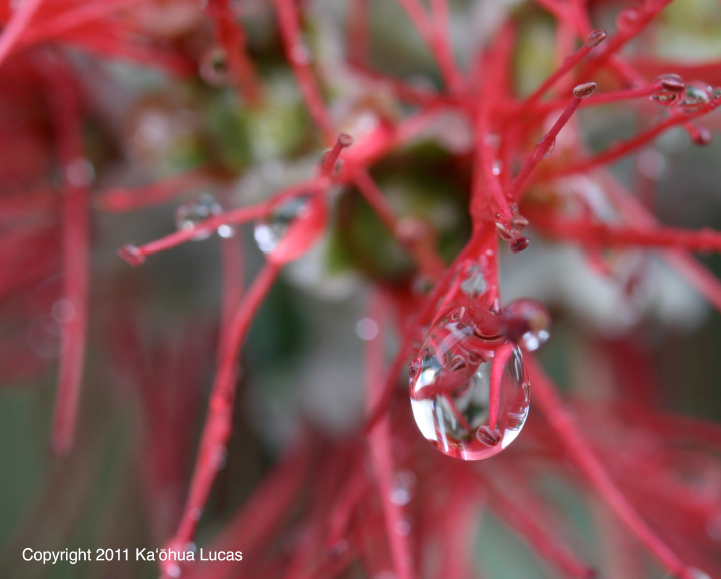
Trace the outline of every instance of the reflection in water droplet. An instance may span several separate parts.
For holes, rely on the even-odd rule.
[[[187,230],[192,229],[200,223],[209,218],[220,214],[222,210],[220,206],[212,195],[208,194],[203,194],[195,199],[185,202],[176,209],[175,216],[176,227],[180,230]],[[192,238],[195,240],[201,240],[206,239],[211,235],[212,231],[200,231]]]
[[[496,425],[489,424],[491,357],[494,346],[478,336],[477,328],[468,312],[461,308],[441,317],[429,332],[410,370],[410,386],[411,404],[415,420],[423,436],[446,455],[465,460],[479,460],[495,455],[505,448],[517,437],[527,418],[529,407],[529,389],[520,349],[514,346],[503,373],[500,386]]]
[[[510,248],[513,253],[516,254],[522,251],[527,248],[530,243],[530,238],[520,235],[513,238],[510,242]]]
[[[588,35],[586,40],[586,44],[589,48],[593,48],[603,42],[607,38],[607,34],[603,29],[598,29],[593,31]]]
[[[551,322],[550,315],[545,307],[538,301],[526,298],[513,301],[503,309],[502,316],[505,336],[513,342],[522,345],[527,351],[535,351],[550,338],[549,330]]]
[[[711,96],[712,90],[710,86],[700,81],[692,81],[686,84],[685,89],[680,105],[683,112],[690,114],[698,111],[711,101]]]
[[[659,106],[665,108],[676,105],[680,102],[680,98],[685,88],[685,82],[681,77],[675,74],[666,74],[658,76],[655,82],[658,86],[657,90],[649,98]]]
[[[269,218],[258,222],[255,227],[254,231],[254,235],[256,242],[261,250],[265,253],[270,253],[276,248],[287,231],[293,220],[303,215],[308,209],[307,205],[309,197],[308,195],[302,195],[287,201],[274,209]]]

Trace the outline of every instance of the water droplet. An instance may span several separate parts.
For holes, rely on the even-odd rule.
[[[192,229],[202,222],[211,217],[218,215],[222,212],[221,206],[217,202],[213,196],[209,194],[203,194],[195,199],[187,201],[178,207],[175,212],[175,219],[176,225],[179,230],[188,230]],[[201,240],[206,239],[211,235],[212,231],[200,231],[192,238],[195,240]]]
[[[451,315],[443,316],[429,332],[417,357],[411,365],[410,382],[411,405],[415,420],[423,436],[444,454],[465,460],[479,460],[493,456],[505,448],[517,437],[527,418],[529,407],[529,390],[520,349],[514,345],[501,379],[496,424],[489,424],[491,357],[493,351],[486,342],[476,335],[474,326],[467,313],[456,311],[457,320]],[[463,359],[464,365],[453,362],[459,358]]]
[[[683,112],[690,114],[698,111],[711,101],[711,94],[712,90],[710,86],[700,81],[691,81],[685,85],[685,91],[680,102],[680,106]]]
[[[293,221],[308,211],[309,195],[303,195],[293,198],[280,205],[273,210],[270,217],[257,223],[254,230],[254,235],[256,242],[261,250],[265,253],[270,253],[276,248],[287,231]]]
[[[710,575],[699,569],[695,568],[688,568],[689,576],[694,579],[711,579]]]
[[[65,175],[68,183],[73,186],[78,187],[84,187],[90,184],[95,179],[95,171],[91,162],[84,158],[78,158],[66,166]]]
[[[415,491],[416,482],[416,478],[413,472],[406,470],[397,473],[394,477],[394,486],[392,490],[390,499],[392,503],[401,506],[408,504],[412,498]]]
[[[586,98],[593,95],[598,85],[594,82],[589,82],[578,85],[573,89],[573,93],[574,97],[581,99]]]
[[[218,227],[217,232],[220,237],[227,238],[232,238],[235,234],[235,228],[229,225],[225,224]]]
[[[225,50],[220,46],[216,46],[209,49],[201,56],[199,64],[199,73],[202,79],[210,86],[226,86],[231,84],[231,78],[227,54]]]
[[[356,328],[356,333],[362,340],[366,341],[370,341],[376,338],[379,332],[379,328],[375,320],[369,318],[365,318],[358,321]]]
[[[511,341],[522,346],[529,351],[535,351],[550,338],[549,330],[551,322],[550,315],[545,307],[538,301],[531,299],[520,299],[512,302],[505,307],[501,315],[505,335]]]
[[[72,301],[65,299],[60,299],[53,304],[51,310],[51,314],[54,320],[55,320],[59,323],[66,323],[72,320],[75,316],[76,311]]]
[[[607,33],[602,29],[598,29],[591,32],[587,37],[586,44],[590,49],[602,43],[607,37]]]
[[[497,176],[501,174],[503,165],[502,161],[498,159],[497,159],[493,161],[492,171],[493,175]]]
[[[197,521],[202,517],[202,509],[200,508],[195,508],[190,511],[189,516],[192,520]]]
[[[666,108],[679,103],[681,94],[685,88],[685,82],[681,77],[675,74],[665,74],[658,77],[655,82],[659,88],[649,98],[659,106]]]
[[[139,248],[133,245],[125,245],[117,250],[117,255],[127,263],[132,266],[139,266],[143,264],[145,260],[145,257]]]
[[[513,253],[516,254],[522,251],[527,248],[530,243],[530,239],[524,236],[515,236],[510,242],[510,248]]]
[[[312,54],[310,50],[306,45],[302,44],[298,44],[292,48],[290,56],[291,60],[296,64],[301,65],[309,65],[312,59]]]
[[[466,278],[460,285],[461,290],[468,296],[472,298],[479,296],[486,291],[486,282],[482,270],[478,264],[472,264],[464,271]]]
[[[181,575],[181,571],[179,565],[176,563],[172,563],[167,566],[166,571],[167,575],[171,577],[176,578],[180,576]]]
[[[62,328],[60,323],[50,315],[44,315],[37,318],[30,323],[26,331],[26,339],[29,346],[35,354],[44,359],[53,359],[59,356],[61,348],[61,342]]]
[[[616,19],[617,28],[621,31],[626,33],[631,32],[635,29],[640,19],[640,11],[636,8],[628,8],[621,10]]]

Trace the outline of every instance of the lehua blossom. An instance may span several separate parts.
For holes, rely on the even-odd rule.
[[[719,277],[721,168],[714,134],[721,126],[721,3],[711,0],[9,0],[0,5],[0,369],[4,445],[0,576],[38,577],[22,550],[110,549],[113,559],[80,561],[69,570],[90,577],[349,579],[572,578],[721,578],[721,427],[717,426],[721,296]]]

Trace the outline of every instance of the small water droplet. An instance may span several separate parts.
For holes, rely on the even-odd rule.
[[[590,49],[602,43],[607,37],[607,32],[601,29],[598,29],[591,32],[587,37],[586,44]]]
[[[72,320],[75,316],[76,311],[72,301],[65,299],[60,299],[53,304],[51,310],[51,314],[54,320],[55,320],[59,323],[66,323]]]
[[[574,97],[581,99],[586,98],[593,95],[598,85],[594,82],[589,82],[578,85],[573,89],[573,93]]]
[[[187,201],[178,207],[175,212],[175,219],[177,230],[188,230],[192,229],[205,220],[221,213],[222,209],[213,196],[207,193],[201,195],[195,199]],[[208,238],[212,233],[211,231],[199,231],[193,238],[193,240],[203,240]]]
[[[414,473],[408,470],[404,470],[395,474],[394,479],[394,485],[392,490],[390,499],[392,503],[401,506],[408,504],[412,498],[415,491],[416,481]]]
[[[510,248],[513,253],[516,254],[522,251],[527,248],[530,243],[530,238],[523,236],[515,236],[510,242]]]
[[[278,245],[292,223],[295,219],[304,215],[308,210],[309,195],[300,195],[289,200],[276,207],[268,218],[257,223],[254,230],[254,236],[259,248],[265,253],[269,253],[275,250]]]
[[[177,578],[181,575],[181,571],[179,565],[176,563],[170,563],[166,568],[166,572],[169,577]]]
[[[500,386],[496,425],[490,425],[490,376],[492,364],[492,347],[476,335],[472,317],[466,313],[457,321],[450,315],[442,316],[430,330],[414,362],[410,380],[411,405],[415,420],[423,436],[444,454],[465,460],[479,460],[495,455],[510,444],[517,436],[525,423],[529,407],[529,390],[520,349],[515,346],[505,367]],[[453,370],[452,360],[462,357],[467,362],[461,367]],[[471,351],[486,354],[473,358],[479,362],[471,362]]]
[[[493,161],[492,171],[493,175],[497,176],[501,174],[503,166],[503,162],[501,160],[497,159]]]
[[[659,106],[665,108],[678,104],[680,100],[681,95],[684,91],[685,87],[685,82],[681,77],[675,74],[666,74],[658,76],[655,82],[659,88],[649,98]]]
[[[84,187],[90,184],[95,179],[95,171],[91,162],[84,158],[78,158],[66,166],[65,173],[66,178],[69,184],[76,187]]]
[[[538,301],[531,299],[520,299],[512,302],[504,308],[501,315],[505,336],[513,342],[522,345],[527,351],[535,351],[551,336],[549,330],[551,322],[550,315],[545,307]]]
[[[296,64],[301,65],[309,65],[312,59],[312,54],[310,50],[306,45],[302,44],[298,44],[292,48],[290,56],[291,60]]]
[[[143,264],[145,260],[145,257],[138,247],[133,245],[125,245],[117,250],[117,255],[127,263],[132,266],[139,266]]]
[[[218,227],[217,232],[220,237],[227,238],[232,238],[235,234],[235,228],[229,225],[225,224]]]
[[[640,19],[640,13],[638,9],[633,7],[621,10],[616,19],[617,28],[621,31],[626,33],[631,32],[635,29]]]
[[[466,268],[464,274],[466,278],[460,285],[461,290],[467,295],[472,298],[479,296],[486,291],[486,282],[482,270],[478,264],[473,264]]]
[[[378,336],[379,330],[377,323],[373,319],[367,318],[359,320],[356,326],[356,333],[362,340],[366,341],[370,341],[374,339]]]
[[[231,85],[231,78],[227,53],[221,46],[216,46],[207,50],[201,57],[199,63],[199,73],[201,77],[208,85],[217,87]]]
[[[711,96],[712,90],[710,86],[701,81],[691,81],[685,85],[685,90],[680,103],[681,110],[688,114],[694,113],[700,110],[711,101]]]

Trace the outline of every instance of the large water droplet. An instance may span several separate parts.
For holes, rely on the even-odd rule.
[[[308,211],[308,195],[303,195],[293,198],[275,208],[271,214],[270,217],[257,223],[254,230],[254,235],[256,242],[261,250],[265,253],[269,253],[274,251],[287,231],[293,221]]]
[[[589,48],[593,48],[603,42],[607,38],[607,34],[603,29],[598,29],[593,31],[588,35],[586,40],[586,44]]]
[[[532,299],[520,299],[512,302],[505,307],[501,315],[505,335],[510,341],[522,345],[527,351],[535,351],[551,337],[549,330],[551,322],[550,314],[540,302]]]
[[[711,101],[711,96],[712,90],[710,86],[701,81],[691,81],[685,85],[685,92],[680,103],[681,108],[685,113],[690,114],[698,111]]]
[[[179,230],[188,230],[192,229],[200,223],[211,217],[218,215],[222,212],[222,209],[213,196],[206,193],[184,203],[177,208],[175,214],[175,219],[176,225]],[[200,231],[192,238],[195,240],[201,240],[206,239],[211,235],[212,231]]]
[[[666,108],[678,104],[681,96],[685,88],[685,82],[681,77],[675,74],[665,74],[658,77],[655,82],[658,88],[649,98],[659,106]]]
[[[415,420],[423,436],[446,455],[465,460],[479,460],[495,455],[505,448],[517,437],[527,418],[529,407],[529,390],[520,349],[514,345],[502,374],[495,424],[490,424],[490,379],[494,350],[479,336],[467,312],[456,310],[441,318],[431,329],[417,357],[411,365],[410,378],[411,405]],[[502,363],[502,357],[496,357],[497,363]]]

